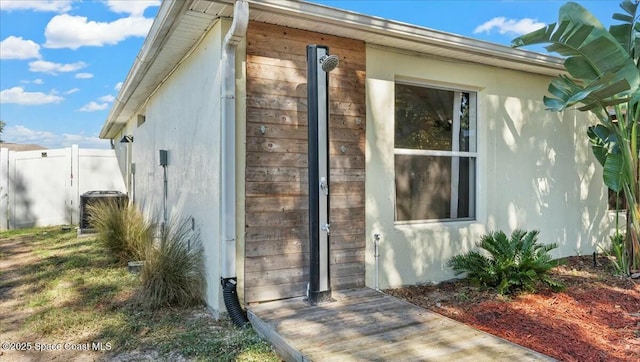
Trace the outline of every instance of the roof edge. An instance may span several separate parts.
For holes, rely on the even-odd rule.
[[[99,135],[100,138],[112,138],[126,125],[116,121],[127,103],[139,85],[141,80],[144,78],[160,50],[169,38],[169,34],[175,29],[174,25],[181,15],[187,11],[193,2],[193,0],[185,0],[183,1],[162,1],[159,11],[146,37],[142,47],[135,59],[133,64],[126,77],[123,84]]]
[[[338,27],[370,32],[399,39],[458,49],[462,52],[513,61],[563,71],[563,58],[485,41],[403,22],[383,18],[305,1],[285,2],[281,0],[248,0],[253,9],[276,12],[290,15],[292,14],[299,18],[320,20],[324,22],[334,24]],[[208,0],[222,3],[233,4],[233,0]],[[369,44],[378,44],[370,41]]]
[[[564,59],[528,50],[519,49],[415,25],[304,1],[260,0],[247,0],[252,9],[316,23],[332,24],[336,26],[335,36],[348,36],[349,32],[359,33],[363,41],[366,33],[380,35],[378,41],[365,40],[368,44],[386,46],[393,41],[401,40],[406,43],[408,50],[411,43],[446,48],[461,55],[474,55],[479,58],[476,62],[480,64],[495,65],[491,63],[499,60],[504,68],[530,72],[548,76],[565,72]],[[197,0],[181,0],[179,1],[163,1],[158,13],[141,49],[136,58],[113,105],[100,133],[100,138],[114,138],[126,124],[121,118],[127,104],[136,93],[141,82],[148,74],[160,51],[176,28],[175,25]],[[203,0],[209,2],[233,7],[236,0]],[[504,63],[514,65],[506,68]]]

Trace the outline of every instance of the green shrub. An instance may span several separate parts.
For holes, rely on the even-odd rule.
[[[604,250],[605,254],[611,262],[615,270],[615,274],[626,276],[630,274],[630,259],[628,256],[626,247],[625,243],[626,239],[625,234],[617,232],[610,237],[611,244],[608,250]]]
[[[454,256],[447,262],[447,266],[452,267],[456,275],[467,273],[467,277],[473,282],[483,287],[489,287],[496,288],[499,294],[510,294],[517,290],[523,290],[535,293],[536,284],[543,283],[556,290],[562,289],[562,285],[548,277],[548,271],[556,265],[548,253],[552,249],[557,248],[557,244],[537,244],[538,230],[528,232],[521,230],[514,230],[509,239],[502,231],[491,232],[483,236],[476,246],[488,252],[488,257],[476,251],[471,251],[465,254]]]
[[[141,289],[139,295],[142,304],[153,309],[174,305],[185,306],[200,304],[203,299],[205,281],[204,270],[204,258],[201,240],[198,232],[191,230],[191,223],[188,218],[182,221],[171,220],[160,231],[159,240],[147,248],[145,256],[145,263],[141,272]]]
[[[141,260],[144,256],[146,247],[151,241],[153,228],[153,224],[147,221],[141,213],[133,206],[127,206],[118,201],[117,200],[100,200],[87,206],[89,216],[88,220],[91,227],[97,231],[99,241],[109,248],[121,261],[125,262],[133,260]]]

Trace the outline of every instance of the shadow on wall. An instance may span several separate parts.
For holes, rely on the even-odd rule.
[[[539,100],[508,97],[501,100],[502,109],[495,109],[495,114],[503,114],[502,124],[493,124],[489,132],[495,135],[496,155],[506,155],[496,160],[495,180],[504,180],[506,186],[499,191],[504,197],[496,202],[496,217],[500,217],[500,209],[505,212],[507,218],[498,224],[509,225],[510,231],[520,228],[541,230],[541,238],[545,243],[554,242],[560,246],[554,253],[564,256],[594,252],[597,245],[606,240],[608,233],[607,199],[600,182],[593,179],[601,176],[601,171],[594,162],[586,135],[587,126],[586,115],[572,110],[560,114],[543,110]]]
[[[8,188],[4,192],[2,209],[6,207],[7,223],[3,220],[2,227],[19,228],[50,225],[71,224],[77,225],[79,221],[80,207],[80,194],[89,191],[100,191],[121,190],[123,186],[118,184],[119,180],[113,157],[101,156],[90,156],[88,163],[74,158],[73,148],[64,148],[40,153],[31,151],[17,152],[9,159],[11,163],[7,169],[7,173],[1,178],[8,180]]]
[[[544,110],[541,93],[539,98],[517,95],[506,97],[488,95],[484,114],[493,115],[487,122],[486,156],[487,160],[485,189],[477,192],[488,194],[486,219],[477,224],[451,222],[422,225],[395,225],[393,229],[403,235],[397,240],[382,240],[380,256],[380,276],[392,285],[404,285],[403,273],[413,273],[421,282],[453,275],[444,264],[453,255],[473,249],[480,237],[491,230],[501,229],[508,233],[517,228],[541,230],[540,243],[557,243],[560,247],[551,252],[556,257],[592,253],[599,246],[607,242],[611,224],[607,203],[607,196],[601,181],[601,168],[596,165],[586,134],[588,125],[587,115],[572,110],[559,114]],[[392,196],[388,199],[378,200],[373,197],[367,197],[368,214],[381,214],[376,211],[393,203]],[[370,151],[371,158],[366,161],[372,164],[384,164],[386,156]],[[385,223],[374,220],[370,230],[384,230]],[[368,255],[368,265],[373,265],[374,258]],[[401,260],[402,255],[409,255],[409,260]],[[537,81],[542,89],[543,81]],[[375,110],[376,104],[369,104]],[[378,140],[368,140],[374,144]]]
[[[9,179],[9,193],[14,193],[13,198],[9,197],[8,207],[9,225],[10,229],[21,228],[28,228],[36,226],[37,222],[37,218],[33,210],[33,202],[29,197],[29,195],[23,175],[20,173],[15,173],[15,177]],[[13,204],[10,202],[13,200]]]

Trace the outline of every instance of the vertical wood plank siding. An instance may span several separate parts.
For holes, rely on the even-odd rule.
[[[340,56],[340,66],[330,73],[330,164],[331,282],[333,290],[364,286],[365,205],[365,46],[363,42],[256,22],[251,22],[247,36],[247,126],[246,155],[246,198],[245,303],[304,296],[309,278],[309,252],[307,169],[307,111],[306,48],[308,44],[328,45],[331,53]]]

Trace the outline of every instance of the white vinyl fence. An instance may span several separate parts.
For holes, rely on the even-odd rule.
[[[15,229],[37,226],[54,225],[77,225],[80,217],[80,196],[87,191],[114,191],[127,192],[114,151],[101,149],[81,149],[75,145],[68,148],[31,151],[11,151],[6,148],[0,148],[0,230]]]

